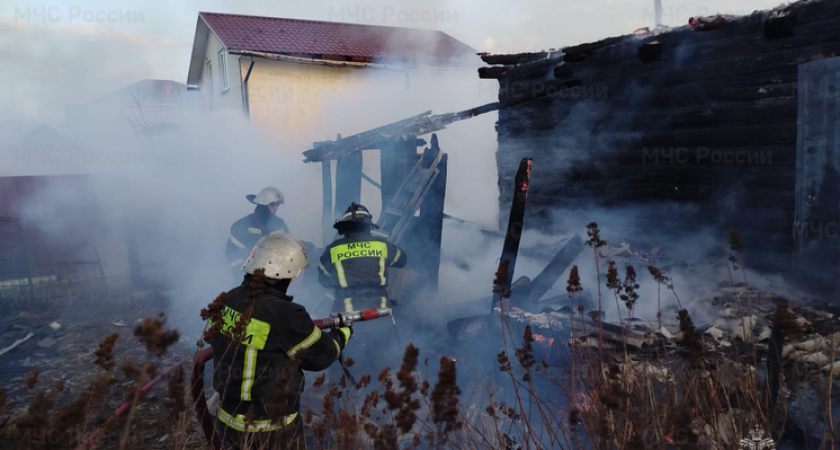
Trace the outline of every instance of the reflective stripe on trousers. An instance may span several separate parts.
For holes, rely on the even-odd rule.
[[[279,418],[279,420],[256,420],[246,421],[245,416],[241,414],[233,415],[230,414],[219,407],[217,416],[218,420],[234,430],[242,432],[264,432],[277,430],[283,428],[293,422],[299,413],[295,413]]]
[[[358,310],[355,310],[353,304],[352,297],[345,297],[343,301],[344,305],[344,312],[358,312]],[[386,296],[380,296],[380,306],[377,308],[388,308],[388,301]]]

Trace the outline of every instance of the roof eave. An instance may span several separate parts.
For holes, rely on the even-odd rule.
[[[203,68],[207,44],[211,30],[199,12],[190,62],[187,80],[187,84],[188,88],[197,88],[201,80],[201,76]]]
[[[397,58],[385,59],[375,58],[369,61],[357,61],[326,58],[319,54],[291,54],[267,52],[239,49],[228,49],[229,53],[233,55],[256,57],[269,60],[305,64],[316,64],[332,66],[377,68],[382,69],[404,71],[408,69],[438,69],[443,68],[469,70],[474,70],[473,65],[467,64],[465,58],[455,58],[450,61],[433,61],[429,60],[409,61]]]
[[[280,62],[288,62],[304,64],[316,64],[337,66],[358,67],[374,67],[379,68],[404,70],[406,65],[398,62],[391,62],[387,63],[376,61],[356,61],[333,59],[324,58],[319,54],[301,54],[293,55],[282,53],[265,52],[239,49],[237,50],[229,49],[229,53],[233,55],[250,56]]]

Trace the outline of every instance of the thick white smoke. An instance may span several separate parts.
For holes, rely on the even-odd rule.
[[[70,118],[56,128],[74,144],[53,143],[45,148],[20,145],[7,155],[18,175],[48,175],[46,185],[24,201],[23,219],[46,224],[49,237],[58,241],[81,235],[95,244],[113,292],[131,280],[127,236],[137,249],[142,276],[171,300],[170,313],[189,334],[201,326],[196,313],[220,292],[234,287],[222,253],[231,223],[254,210],[244,197],[270,184],[284,191],[287,203],[278,210],[294,234],[321,247],[321,165],[304,163],[302,153],[313,141],[333,139],[338,132],[346,136],[429,110],[437,114],[461,110],[494,101],[495,92],[474,76],[476,67],[458,70],[411,72],[410,84],[385,90],[375,74],[325,103],[312,132],[276,139],[267,128],[247,121],[239,111],[201,111],[189,92],[182,92],[187,112],[173,119],[176,123],[158,133],[138,133],[138,125],[158,125],[158,114],[117,101],[72,108]],[[449,156],[446,213],[487,228],[496,222],[498,192],[495,169],[495,112],[454,124],[438,133],[441,147]],[[474,249],[488,249],[478,241],[460,238],[459,228],[446,221],[440,298],[452,305],[490,293],[496,250],[484,255]],[[380,201],[378,190],[364,182],[362,199],[378,218]],[[320,293],[302,292],[299,282],[291,287],[298,300],[311,308],[317,305]],[[378,180],[378,151],[365,151],[365,173]],[[74,192],[60,175],[84,174],[87,188],[82,192]],[[454,270],[448,255],[471,256],[470,271]],[[441,308],[440,319],[453,318],[454,308]],[[468,234],[482,236],[477,227]]]

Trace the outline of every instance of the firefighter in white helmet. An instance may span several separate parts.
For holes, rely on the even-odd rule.
[[[312,318],[303,306],[293,302],[293,298],[286,293],[290,283],[308,264],[307,252],[301,240],[282,232],[273,232],[257,242],[242,268],[245,274],[241,285],[226,293],[221,326],[211,327],[211,331],[218,330],[209,340],[214,354],[214,388],[220,395],[217,417],[217,432],[226,449],[255,448],[273,448],[296,449],[303,447],[303,426],[299,412],[300,398],[304,385],[303,371],[322,371],[337,360],[353,333],[349,326],[324,333],[313,324]]]
[[[228,265],[233,272],[235,281],[242,277],[241,268],[251,250],[259,239],[275,231],[290,232],[284,220],[276,215],[279,206],[284,204],[284,194],[274,186],[270,186],[263,189],[257,194],[246,195],[247,200],[256,205],[254,212],[234,222],[230,229],[230,233],[226,245],[225,253]]]

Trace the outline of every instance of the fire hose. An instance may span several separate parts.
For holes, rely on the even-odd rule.
[[[171,373],[184,363],[189,361],[189,357],[185,355],[182,359],[163,370],[159,375],[147,383],[141,388],[141,392],[145,393],[160,382],[163,378]],[[97,429],[80,445],[75,450],[87,450],[103,431],[105,427],[102,426]],[[111,418],[117,418],[129,410],[133,403],[132,401],[127,401],[114,411]]]
[[[214,450],[222,450],[221,442],[215,432],[215,416],[209,412],[205,396],[204,375],[206,363],[212,359],[213,355],[212,348],[207,348],[196,352],[193,361],[193,368],[191,376],[191,392],[194,402],[194,407],[203,432]],[[320,329],[348,327],[357,322],[366,321],[392,315],[390,308],[364,310],[354,313],[335,313],[326,318],[313,320],[313,324]]]

